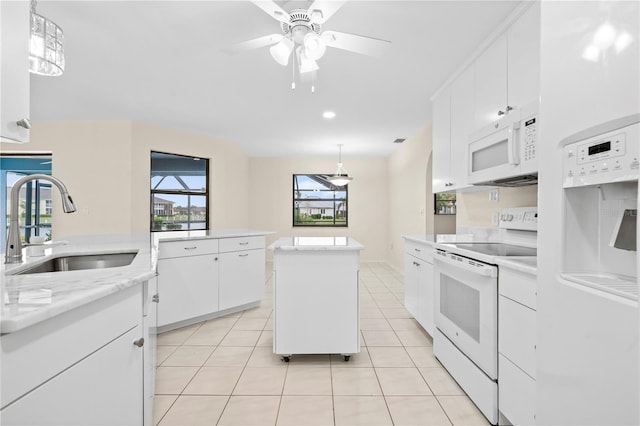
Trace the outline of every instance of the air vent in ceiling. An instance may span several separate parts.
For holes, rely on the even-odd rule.
[[[398,143],[396,144],[402,143],[407,139],[403,138],[397,138],[399,139],[396,139],[392,142],[394,143]]]

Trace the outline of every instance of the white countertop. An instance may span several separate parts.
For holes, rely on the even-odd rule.
[[[269,246],[269,249],[275,251],[279,250],[288,251],[317,251],[322,250],[345,251],[361,250],[365,247],[352,238],[348,237],[284,237],[277,240]]]
[[[2,301],[0,305],[0,333],[3,334],[17,331],[129,287],[143,283],[155,276],[157,254],[148,234],[142,235],[111,235],[70,237],[67,244],[46,249],[44,257],[26,257],[21,264],[1,264],[2,282],[0,286]],[[70,255],[100,254],[137,251],[137,254],[130,265],[112,268],[18,275],[11,274],[54,257]]]
[[[260,236],[275,234],[275,232],[269,231],[242,229],[233,229],[229,230],[203,230],[181,231],[177,231],[157,232],[153,233],[154,241],[182,241],[202,239],[232,238],[237,237]]]
[[[439,243],[471,242],[476,241],[473,234],[412,234],[410,235],[403,235],[402,237],[407,240],[420,243],[424,243],[432,245]]]
[[[496,257],[495,261],[499,266],[534,275],[537,275],[537,256],[510,256],[508,257]]]

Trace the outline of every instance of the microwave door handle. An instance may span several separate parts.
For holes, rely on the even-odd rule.
[[[507,148],[508,152],[508,158],[509,164],[513,165],[517,165],[520,163],[519,152],[519,140],[520,126],[520,122],[515,122],[510,125],[508,140]]]

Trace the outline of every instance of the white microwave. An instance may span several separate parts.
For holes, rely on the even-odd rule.
[[[468,183],[476,185],[509,186],[523,186],[537,183],[538,163],[537,159],[538,143],[538,109],[536,103],[520,109],[515,109],[498,121],[472,134],[469,139],[468,152]]]

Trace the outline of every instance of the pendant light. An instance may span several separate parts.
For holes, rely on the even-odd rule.
[[[36,13],[36,0],[31,0],[30,52],[29,55],[31,73],[47,76],[58,76],[62,74],[65,68],[64,49],[63,45],[64,41],[64,37],[62,29],[51,20]]]
[[[327,178],[329,182],[336,186],[341,187],[346,185],[354,179],[349,176],[346,170],[343,165],[341,158],[341,150],[342,146],[340,143],[339,148],[339,161],[337,164],[337,170],[335,174]]]

